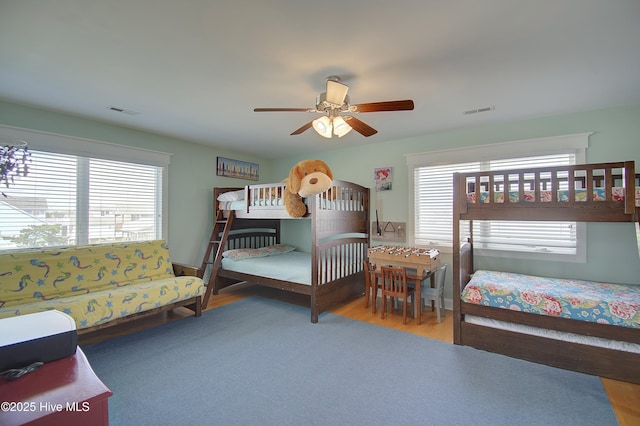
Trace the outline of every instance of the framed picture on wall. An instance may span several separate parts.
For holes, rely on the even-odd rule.
[[[223,157],[217,157],[217,175],[221,176],[259,181],[259,164],[236,160]]]
[[[378,168],[374,169],[374,179],[376,191],[386,191],[392,189],[392,167],[384,167],[382,168]]]

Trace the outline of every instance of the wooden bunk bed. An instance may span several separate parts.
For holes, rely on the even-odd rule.
[[[561,221],[592,222],[635,222],[639,219],[636,205],[637,181],[633,161],[623,162],[512,170],[494,172],[454,173],[453,278],[454,343],[561,368],[640,384],[640,353],[581,342],[561,340],[556,336],[548,337],[546,333],[569,333],[574,336],[600,339],[635,348],[640,347],[640,328],[585,321],[484,305],[463,300],[465,287],[474,275],[473,220]],[[496,323],[510,326],[495,328]],[[516,327],[530,327],[528,332]],[[543,333],[530,333],[542,329]],[[479,317],[478,323],[471,321]]]
[[[311,322],[316,323],[320,313],[338,304],[360,296],[364,293],[363,261],[366,257],[369,241],[369,189],[353,183],[335,180],[330,189],[313,197],[306,198],[307,214],[302,218],[290,218],[284,207],[283,195],[285,190],[285,183],[249,185],[243,188],[214,188],[214,208],[219,229],[215,227],[211,238],[217,240],[216,250],[211,250],[214,258],[213,267],[205,296],[205,302],[211,293],[216,294],[225,287],[242,282],[248,282],[308,296],[311,313]],[[284,279],[273,276],[264,276],[260,273],[226,269],[225,262],[235,263],[235,267],[246,262],[233,262],[222,256],[230,250],[257,250],[281,244],[281,220],[306,220],[310,222],[311,242],[310,252],[303,254],[297,251],[268,258],[270,263],[286,262],[286,255],[297,255],[296,261],[307,255],[305,279]],[[223,193],[232,194],[226,201],[218,201]]]

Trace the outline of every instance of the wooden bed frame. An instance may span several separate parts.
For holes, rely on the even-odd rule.
[[[541,315],[466,303],[461,300],[461,293],[474,271],[472,226],[470,221],[468,228],[469,235],[462,235],[460,221],[487,220],[514,220],[600,222],[636,222],[639,215],[635,205],[635,170],[634,161],[516,170],[496,172],[454,173],[453,292],[454,322],[454,343],[561,368],[640,384],[640,354],[633,353],[568,342],[473,324],[465,321],[465,314],[529,326],[640,344],[640,329],[636,329]],[[581,184],[589,195],[595,186],[604,186],[607,199],[603,201],[593,201],[590,196],[586,201],[575,201],[575,191]],[[504,182],[510,182],[507,191],[519,191],[519,202],[510,202],[506,195],[503,203],[494,202],[494,191],[504,191]],[[467,192],[476,188],[489,191],[488,202],[467,202]],[[624,186],[624,201],[616,201],[610,196],[613,186]],[[540,192],[547,183],[553,199],[545,202],[540,202]],[[559,188],[569,191],[569,201],[559,201],[556,194]],[[535,201],[523,202],[525,190],[535,191]]]
[[[245,187],[245,201],[250,200],[243,211],[235,210],[231,231],[226,244],[226,249],[245,248],[257,248],[281,242],[280,237],[281,220],[309,220],[311,224],[311,285],[303,284],[220,269],[214,279],[213,294],[226,287],[241,282],[248,282],[309,296],[312,323],[316,323],[320,313],[340,303],[348,301],[364,294],[364,279],[363,264],[369,244],[369,189],[353,183],[335,180],[327,192],[306,199],[308,214],[303,218],[291,218],[284,208],[282,201],[284,190],[284,183],[251,185]],[[239,188],[214,188],[214,212],[218,210],[218,195]],[[224,211],[225,218],[230,212]]]

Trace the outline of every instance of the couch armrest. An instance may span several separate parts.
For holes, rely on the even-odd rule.
[[[177,276],[196,276],[201,278],[200,269],[196,267],[189,265],[177,263],[174,262],[173,265],[174,274]]]

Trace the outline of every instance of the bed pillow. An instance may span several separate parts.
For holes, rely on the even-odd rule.
[[[240,200],[243,200],[245,191],[243,190],[239,190],[235,191],[231,191],[220,194],[217,198],[218,201],[224,202]]]
[[[270,246],[255,249],[251,248],[228,250],[223,252],[223,257],[238,260],[250,258],[265,257],[287,253],[295,250],[295,247],[282,244],[278,244]]]

